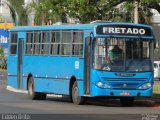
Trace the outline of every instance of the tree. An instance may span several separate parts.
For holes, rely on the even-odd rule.
[[[112,7],[115,4],[111,2],[111,5],[109,1],[105,0],[67,0],[67,4],[68,4],[67,8],[66,8],[68,13],[67,14],[71,17],[79,19],[81,23],[84,23],[96,20],[106,20],[107,18],[108,12]]]
[[[32,4],[32,8],[34,8],[36,16],[35,19],[38,25],[39,24],[47,24],[50,19],[53,22],[61,21],[62,22],[67,22],[67,17],[72,18],[78,19],[81,23],[87,23],[96,20],[118,21],[127,22],[133,22],[134,4],[135,0],[39,0],[39,4],[35,3]],[[154,8],[158,11],[160,11],[159,7],[160,0],[136,0],[139,2],[139,5],[140,23],[149,23],[150,21],[150,16],[152,15],[150,12],[150,8]],[[120,4],[121,7],[115,7]]]
[[[111,14],[110,12],[111,16],[110,14],[111,18],[109,18],[113,21],[131,22],[134,22],[134,7],[135,9],[134,1],[132,0],[133,1],[129,1],[125,2],[118,7],[119,8],[114,7],[110,10]],[[141,3],[139,3],[139,9],[138,7],[139,17],[139,23],[148,24],[152,23],[151,22],[151,18],[152,14],[150,11],[150,8],[149,8],[145,6]]]
[[[52,22],[56,22],[60,21],[63,22],[67,22],[66,16],[68,15],[66,15],[67,11],[65,10],[66,4],[67,3],[63,0],[39,0],[37,5],[37,1],[32,1],[34,2],[30,5],[32,10],[34,10],[35,14],[35,23],[38,25],[43,25],[41,24],[45,25],[49,23],[50,21]]]
[[[3,57],[4,56],[4,52],[2,47],[0,47],[0,57]]]
[[[148,8],[154,9],[158,11],[160,14],[160,0],[108,0],[110,3],[111,4],[114,6],[115,6],[123,2],[128,2],[126,1],[130,2],[134,2],[137,1],[142,5]]]
[[[79,19],[82,23],[85,22],[91,21],[97,19],[101,20],[116,21],[129,22],[133,22],[134,14],[134,6],[135,0],[68,0],[70,3],[69,10],[71,11],[69,15],[75,17]],[[155,9],[158,11],[159,11],[160,5],[159,6],[160,0],[137,0],[139,3],[139,14],[140,18],[139,22],[142,23],[150,23],[150,19],[152,15],[150,11],[151,8]],[[120,6],[117,8],[118,4]]]
[[[24,3],[24,0],[6,0],[9,1],[5,3],[8,4],[9,7],[11,11],[13,20],[14,20],[15,24],[22,25],[27,25],[28,20],[27,9],[23,7]],[[19,20],[16,20],[16,16],[17,18]],[[17,22],[19,23],[16,23]]]
[[[151,8],[157,10],[160,14],[160,0],[140,0],[140,1],[142,5],[148,7],[146,8]]]

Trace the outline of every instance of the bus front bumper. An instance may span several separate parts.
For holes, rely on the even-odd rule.
[[[91,91],[90,95],[94,97],[95,96],[106,96],[121,97],[135,97],[137,96],[150,97],[152,96],[152,87],[149,88],[144,90],[137,90],[139,89],[135,90],[117,89],[106,89],[100,88],[94,85],[91,86]]]

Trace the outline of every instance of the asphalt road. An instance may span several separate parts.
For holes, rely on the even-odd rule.
[[[31,118],[29,119],[49,120],[54,118],[54,120],[61,120],[59,119],[70,120],[152,120],[149,118],[156,118],[153,120],[160,120],[160,105],[158,104],[154,104],[154,101],[151,99],[137,99],[133,107],[121,107],[120,104],[119,100],[110,99],[102,100],[98,100],[98,102],[94,100],[89,100],[83,105],[75,105],[69,101],[70,100],[66,97],[58,97],[48,96],[46,100],[42,101],[36,100],[30,100],[27,94],[21,93],[17,93],[6,90],[6,80],[2,79],[0,79],[0,112],[1,114],[0,119],[6,120],[6,119],[14,115],[19,117],[17,118],[21,119],[19,118],[25,118],[28,114],[28,119]],[[142,119],[142,118],[146,118],[147,119]],[[11,115],[9,117],[7,115]]]

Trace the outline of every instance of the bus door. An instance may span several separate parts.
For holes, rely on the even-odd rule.
[[[17,66],[17,77],[18,89],[24,88],[23,87],[23,77],[22,79],[23,69],[22,65],[23,61],[23,53],[24,49],[23,51],[24,46],[22,45],[24,45],[25,33],[21,32],[19,32],[18,35],[18,51]]]
[[[90,67],[91,53],[91,37],[87,37],[85,40],[85,46],[84,61],[84,93],[85,95],[89,95],[90,93]]]

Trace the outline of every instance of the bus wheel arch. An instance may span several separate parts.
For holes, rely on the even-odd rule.
[[[28,85],[30,77],[33,77],[31,73],[29,73],[27,79],[27,91],[28,89]]]
[[[31,99],[34,100],[38,99],[39,94],[38,93],[34,91],[34,81],[32,76],[30,76],[28,82],[28,86],[27,84],[28,88],[28,94]]]
[[[81,96],[78,96],[78,83],[75,77],[72,77],[70,83],[70,95],[73,102],[73,103],[78,105],[83,104],[84,100],[85,99]]]
[[[30,74],[28,77],[27,81],[27,85],[28,93],[29,97],[33,100],[45,100],[46,98],[46,94],[45,93],[35,92],[34,89],[34,80],[32,75]]]
[[[75,81],[76,81],[76,77],[74,76],[72,76],[70,80],[69,89],[69,94],[72,101],[72,87]]]

